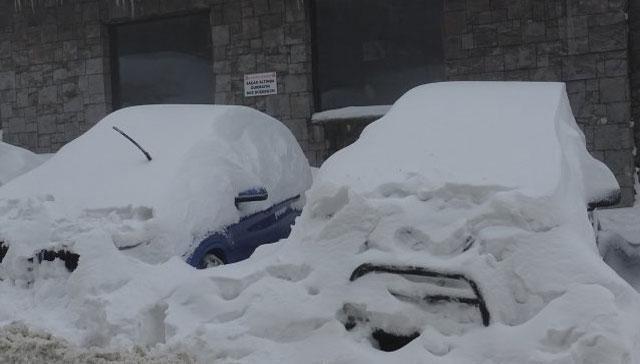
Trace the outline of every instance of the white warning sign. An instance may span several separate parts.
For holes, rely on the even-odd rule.
[[[253,97],[258,96],[273,95],[278,93],[277,88],[277,77],[276,72],[267,72],[269,73],[247,74],[244,77],[244,82],[245,86],[244,93],[245,97]]]

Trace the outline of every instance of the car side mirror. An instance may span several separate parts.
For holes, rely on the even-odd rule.
[[[237,206],[242,203],[259,201],[263,201],[268,199],[268,193],[265,188],[261,187],[257,187],[259,188],[254,188],[240,192],[235,199],[235,205]]]

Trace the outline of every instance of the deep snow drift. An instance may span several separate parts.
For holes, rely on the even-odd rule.
[[[114,248],[110,228],[76,219],[60,225],[52,234],[73,242],[82,257],[78,269],[69,276],[56,261],[39,267],[29,282],[6,278],[0,285],[0,323],[20,321],[86,347],[112,348],[139,345],[164,351],[189,352],[202,363],[427,363],[446,364],[477,363],[558,363],[640,363],[640,296],[600,259],[587,215],[587,203],[610,195],[617,187],[610,172],[586,152],[583,136],[574,121],[562,83],[443,83],[417,87],[399,100],[385,117],[369,126],[358,141],[325,162],[307,196],[307,204],[289,239],[260,249],[247,261],[217,269],[196,272],[177,257],[153,266],[122,254]],[[0,201],[0,231],[26,231],[44,219],[51,219],[58,201],[24,198]],[[366,274],[362,267],[396,267],[402,274],[391,271]],[[412,274],[424,270],[441,273],[436,278]],[[596,176],[598,183],[585,185],[585,176]],[[455,296],[460,298],[450,302],[441,298]]]
[[[50,156],[49,154],[39,155],[18,147],[6,143],[0,142],[0,186],[5,184],[14,178],[29,171],[45,162]]]

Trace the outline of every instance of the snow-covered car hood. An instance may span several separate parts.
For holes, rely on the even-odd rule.
[[[205,236],[237,221],[243,216],[303,193],[311,185],[311,175],[307,161],[291,132],[277,120],[247,107],[198,105],[157,105],[128,108],[112,113],[83,135],[64,147],[44,165],[4,186],[0,191],[0,210],[15,210],[11,204],[29,204],[43,216],[36,217],[37,229],[10,213],[0,214],[0,238],[27,254],[55,242],[74,245],[74,235],[90,226],[99,226],[109,229],[115,244],[125,246],[141,243],[152,246],[147,257],[151,261],[163,261],[172,256],[184,254]],[[263,186],[269,193],[268,200],[237,209],[233,201],[240,191]],[[113,130],[114,126],[120,128],[143,146],[153,157],[151,162],[131,143]]]
[[[82,265],[66,279],[45,279],[34,283],[34,301],[8,282],[1,282],[3,300],[18,304],[0,305],[0,323],[18,319],[82,345],[100,347],[142,345],[191,353],[199,362],[244,363],[516,363],[531,364],[640,363],[640,295],[603,263],[598,254],[586,210],[596,191],[611,191],[611,175],[587,154],[582,136],[573,119],[562,84],[514,83],[443,83],[418,87],[399,100],[383,119],[370,125],[356,143],[330,158],[322,167],[307,197],[307,203],[289,238],[276,244],[259,247],[249,260],[217,269],[195,271],[176,258],[153,267],[127,258],[114,249],[82,253],[91,264]],[[486,133],[473,125],[506,125],[517,115],[526,118],[535,111],[539,117],[529,120],[548,125],[523,129],[540,133],[526,136],[519,127]],[[435,279],[383,271],[367,273],[365,267],[372,266],[441,273],[447,277]],[[107,234],[96,226],[77,237],[90,246],[104,246]],[[603,171],[596,188],[584,185],[585,165]],[[470,302],[440,302],[432,296],[456,290]],[[486,327],[480,309],[472,304],[481,294],[490,317]],[[384,341],[402,337],[405,343],[392,352]],[[474,282],[479,293],[469,292],[469,284],[459,276]],[[517,148],[538,153],[540,161]],[[507,150],[483,152],[500,145]],[[535,168],[541,176],[521,169]],[[449,104],[452,110],[440,109],[441,104]],[[500,154],[514,154],[514,161]],[[495,163],[484,159],[493,155]],[[435,132],[439,138],[425,136]]]

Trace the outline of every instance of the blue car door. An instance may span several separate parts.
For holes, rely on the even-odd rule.
[[[232,237],[234,244],[234,256],[239,260],[248,258],[259,245],[275,242],[289,235],[291,225],[299,212],[295,211],[291,208],[291,204],[300,197],[296,197],[275,205],[268,209],[245,217],[237,224],[229,228],[228,232]]]

